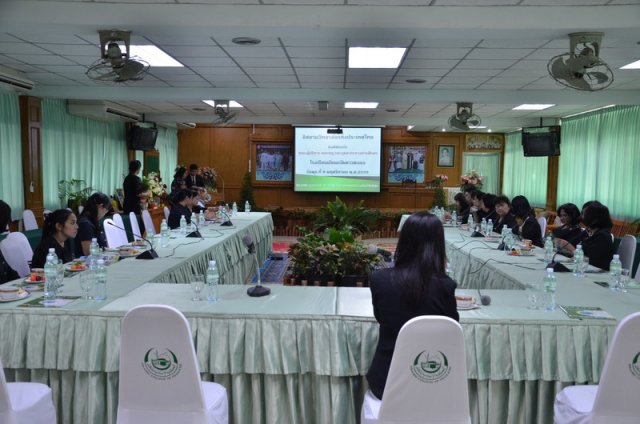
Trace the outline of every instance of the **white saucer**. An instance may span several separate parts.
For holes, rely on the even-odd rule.
[[[474,304],[471,305],[467,307],[463,307],[457,306],[457,310],[461,310],[463,311],[467,310],[471,310],[480,308],[480,305]]]
[[[10,302],[23,299],[29,296],[31,294],[27,291],[23,291],[23,292],[18,294],[16,297],[9,299],[4,299],[0,298],[0,302]]]

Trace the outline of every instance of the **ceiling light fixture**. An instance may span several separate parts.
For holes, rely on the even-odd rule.
[[[486,129],[487,127],[488,126],[483,126],[481,125],[477,126],[469,125],[469,128],[472,129]]]
[[[425,79],[413,78],[411,79],[406,79],[405,82],[412,84],[421,84],[426,83],[426,81]]]
[[[241,45],[256,45],[261,43],[261,40],[256,38],[250,37],[236,37],[231,40],[234,44]]]
[[[228,104],[228,107],[233,108],[242,108],[243,106],[237,102],[233,100],[230,100]],[[216,106],[216,102],[213,100],[202,100],[202,102],[203,102],[210,106],[215,108]]]
[[[556,105],[554,104],[522,104],[518,106],[513,108],[512,110],[542,110],[550,108]]]
[[[327,101],[318,101],[318,110],[321,111],[326,111],[328,110],[329,102]]]
[[[380,102],[345,102],[344,104],[344,108],[347,109],[374,109],[378,107],[379,103]]]
[[[147,62],[151,67],[183,67],[185,66],[154,45],[131,45],[130,48],[131,49],[130,56],[136,56]]]
[[[592,109],[580,112],[573,114],[567,115],[561,118],[567,118],[576,116],[592,112],[608,108],[614,107],[616,106],[615,104],[611,104],[611,105],[604,106],[599,108]]]
[[[348,68],[363,68],[386,69],[393,69],[398,68],[406,50],[406,48],[400,48],[396,47],[392,48],[374,47],[349,47]]]
[[[640,69],[640,60],[638,60],[636,61],[623,66],[620,68],[618,69]]]

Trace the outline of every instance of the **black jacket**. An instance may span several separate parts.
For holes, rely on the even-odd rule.
[[[532,240],[533,245],[540,247],[545,247],[542,239],[542,232],[540,226],[535,217],[532,215],[526,218],[521,230],[517,224],[513,229],[513,234],[518,235],[523,239],[527,239]]]
[[[176,203],[172,206],[167,223],[170,229],[175,229],[180,227],[180,219],[184,214],[186,221],[187,225],[191,223],[191,217],[192,211],[187,208],[179,203]]]
[[[61,246],[53,236],[48,236],[41,241],[34,251],[31,266],[34,268],[43,268],[46,262],[46,258],[48,254],[49,248],[54,248],[58,258],[63,264],[72,261],[73,257],[71,252],[70,243],[70,239],[65,242],[65,247]]]
[[[493,231],[497,233],[501,234],[503,226],[506,225],[508,226],[506,227],[512,229],[517,226],[517,222],[515,221],[515,217],[512,213],[508,213],[501,222],[498,217],[495,221],[494,219]]]
[[[136,215],[141,213],[140,198],[137,196],[143,192],[141,181],[139,177],[134,174],[129,174],[124,180],[123,185],[124,199],[123,210],[125,214],[128,214],[133,211]]]
[[[454,293],[457,283],[448,277],[434,277],[428,289],[424,292],[422,301],[418,307],[414,308],[407,304],[402,293],[397,271],[392,268],[374,271],[369,278],[374,314],[380,325],[378,342],[372,362],[366,377],[373,393],[381,400],[384,389],[397,337],[402,326],[412,318],[423,315],[443,315],[459,321]]]
[[[190,174],[186,176],[185,181],[187,188],[190,188],[194,186],[200,187],[204,187],[204,181],[202,177],[203,176],[197,175],[195,177],[195,183],[194,185],[193,178]]]
[[[558,228],[554,229],[552,233],[554,237],[564,240],[569,243],[571,243],[574,247],[578,245],[585,238],[586,234],[582,228],[578,226],[571,226],[567,227],[563,226]]]
[[[585,238],[582,243],[584,255],[589,258],[589,264],[604,270],[609,270],[609,266],[614,254],[613,242],[610,231],[609,229],[601,229],[596,231],[593,235]]]

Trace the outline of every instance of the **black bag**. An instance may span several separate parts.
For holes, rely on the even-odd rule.
[[[7,263],[4,258],[0,251],[0,285],[5,283],[19,278],[19,276],[16,271],[11,268]]]

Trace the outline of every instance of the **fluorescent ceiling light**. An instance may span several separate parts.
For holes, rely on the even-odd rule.
[[[640,60],[633,62],[626,65],[618,69],[640,69]]]
[[[484,129],[488,127],[486,126],[477,126],[469,125],[469,128],[472,129]]]
[[[183,67],[185,66],[154,45],[130,45],[130,56],[137,56],[144,60],[152,67]]]
[[[577,113],[568,115],[561,118],[567,118],[584,114],[608,108],[614,107],[616,106],[615,104],[611,104],[611,105],[604,106],[599,108],[592,109]]]
[[[391,69],[398,68],[406,50],[405,48],[359,47],[349,47],[349,68],[384,68]]]
[[[344,104],[344,108],[349,109],[373,109],[377,108],[379,103],[377,102],[345,102]]]
[[[233,100],[230,100],[229,103],[229,107],[232,108],[243,108],[243,106],[237,102]],[[214,107],[217,105],[216,104],[214,100],[202,100],[203,102],[212,107]]]
[[[446,129],[444,128],[442,128],[442,132],[446,132]]]
[[[490,129],[489,129],[486,131],[490,133],[493,131]]]
[[[542,110],[550,108],[556,105],[554,104],[523,104],[511,109],[514,110]]]
[[[414,125],[410,125],[408,126],[407,127],[408,132],[409,131],[414,128]]]

